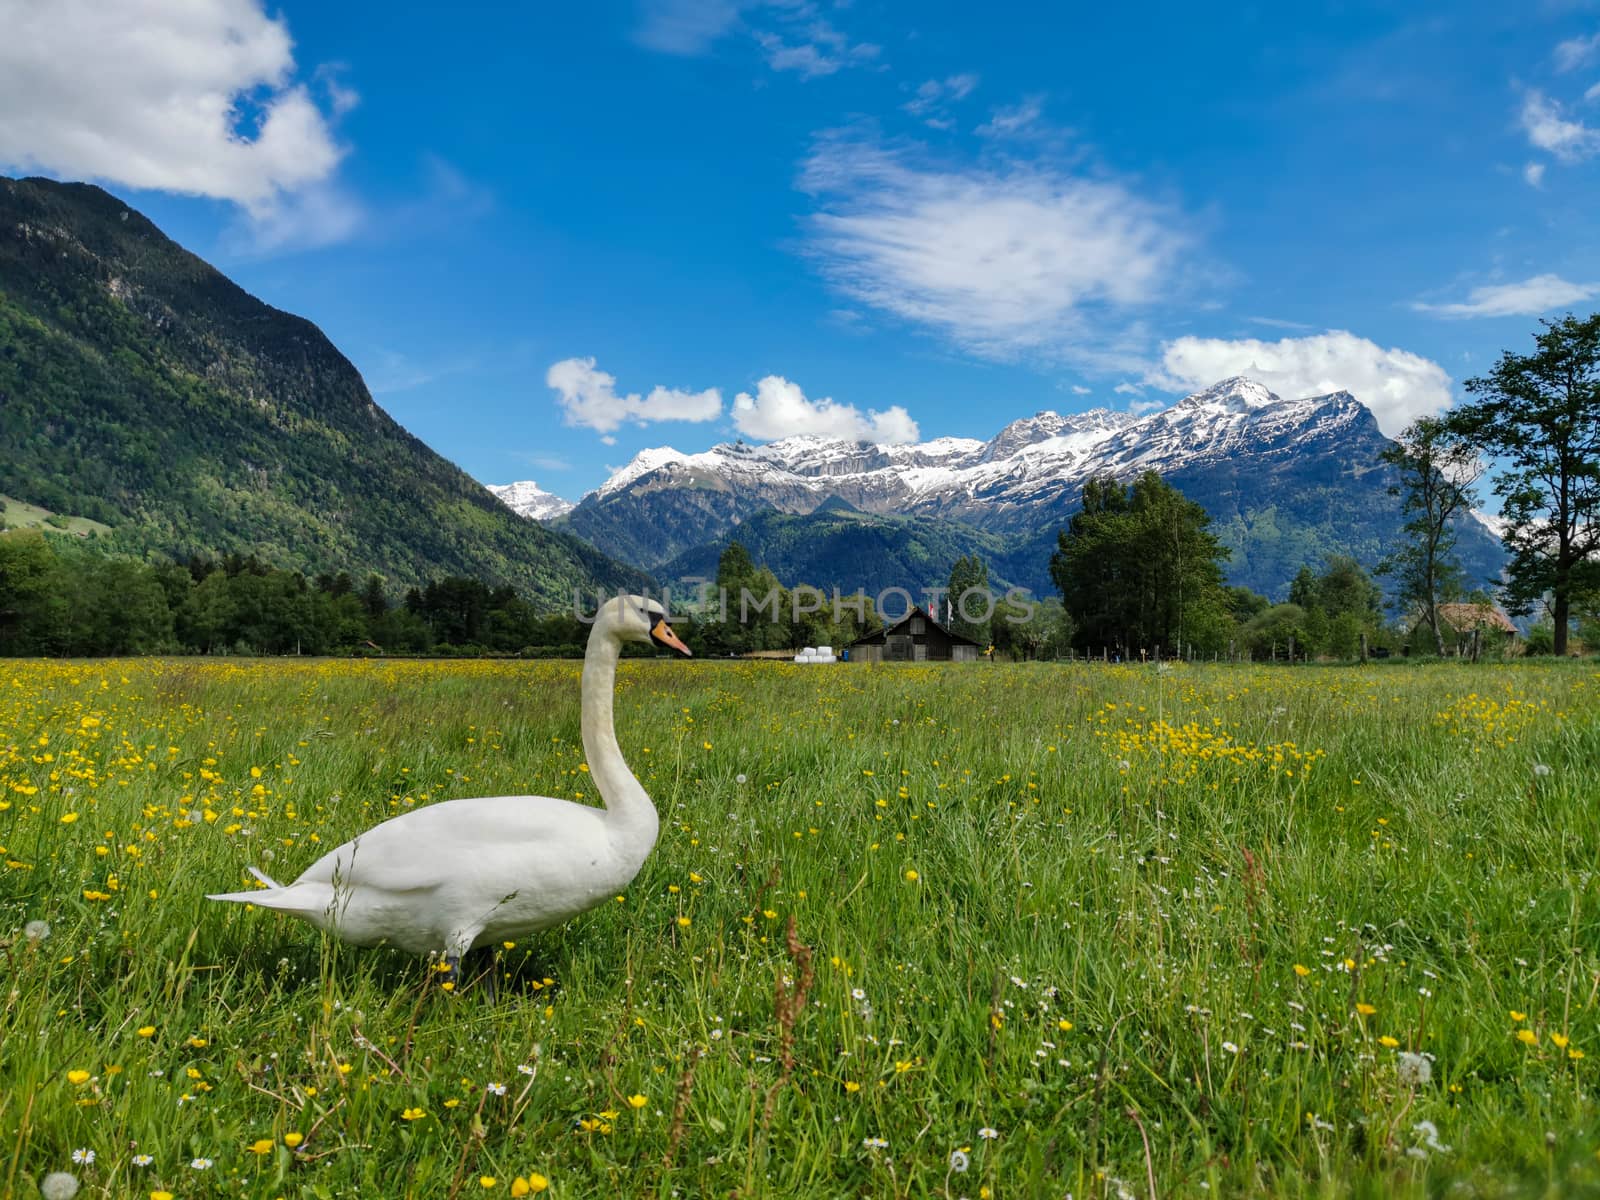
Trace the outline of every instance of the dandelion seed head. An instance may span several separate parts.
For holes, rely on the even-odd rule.
[[[1398,1057],[1397,1074],[1400,1083],[1407,1086],[1424,1086],[1431,1082],[1432,1074],[1432,1065],[1429,1060],[1420,1054],[1409,1052],[1401,1052]]]
[[[970,1157],[966,1152],[960,1149],[954,1149],[949,1156],[949,1169],[956,1173],[965,1173],[970,1167]]]
[[[26,923],[23,932],[26,939],[31,942],[40,942],[49,938],[52,931],[47,921],[35,919]]]
[[[45,1200],[70,1200],[77,1195],[80,1185],[76,1177],[67,1172],[54,1172],[45,1176],[40,1185],[40,1191]]]

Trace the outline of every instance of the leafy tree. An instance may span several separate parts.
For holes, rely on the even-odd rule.
[[[1544,332],[1535,335],[1535,352],[1523,356],[1506,351],[1489,375],[1472,379],[1464,386],[1480,400],[1457,409],[1446,421],[1451,432],[1499,462],[1501,472],[1493,489],[1503,500],[1504,542],[1511,555],[1504,592],[1508,610],[1522,615],[1544,602],[1553,621],[1553,652],[1566,654],[1573,598],[1600,580],[1600,398],[1600,312],[1582,320],[1569,315],[1557,322],[1543,321]]]
[[[955,560],[948,580],[950,615],[950,628],[956,633],[987,647],[991,641],[991,620],[970,620],[962,613],[962,598],[972,593],[967,602],[967,611],[974,614],[983,614],[989,607],[988,601],[979,598],[979,592],[986,597],[991,593],[987,565],[976,555],[968,556],[964,555]]]
[[[1287,655],[1292,644],[1297,650],[1306,644],[1307,613],[1301,606],[1291,603],[1284,603],[1269,608],[1252,619],[1242,631],[1246,643],[1256,657],[1275,657],[1280,654]]]
[[[83,633],[85,648],[96,654],[143,654],[169,648],[174,636],[174,619],[165,592],[155,572],[142,564],[126,560],[110,560],[96,564],[89,574],[87,594],[82,600],[88,619],[88,627]]]
[[[1464,578],[1454,552],[1457,540],[1455,520],[1469,511],[1475,502],[1473,486],[1483,471],[1478,453],[1468,442],[1454,435],[1445,421],[1423,417],[1407,428],[1393,444],[1380,454],[1380,460],[1399,471],[1400,481],[1388,491],[1400,497],[1409,543],[1385,558],[1377,570],[1396,579],[1398,601],[1419,611],[1433,635],[1436,653],[1443,657],[1444,643],[1438,605],[1460,594]]]
[[[992,639],[998,653],[1025,660],[1053,657],[1065,652],[1072,643],[1073,625],[1061,601],[1053,596],[1030,602],[1027,606],[1002,598],[997,604],[992,624]]]
[[[67,605],[64,585],[52,547],[44,535],[35,531],[11,532],[0,538],[0,653],[15,655],[67,653],[64,625]]]
[[[388,603],[382,578],[375,573],[369,575],[362,593],[362,604],[369,618],[375,620],[383,616],[388,609]]]
[[[1082,509],[1061,533],[1049,569],[1076,628],[1075,639],[1086,651],[1114,645],[1126,654],[1158,646],[1174,653],[1206,636],[1208,650],[1225,628],[1229,596],[1223,584],[1221,562],[1230,554],[1209,531],[1210,519],[1203,507],[1187,499],[1153,472],[1146,472],[1128,489],[1111,479],[1093,479],[1086,483]]]
[[[1326,558],[1323,571],[1316,581],[1315,602],[1329,617],[1350,616],[1362,623],[1375,626],[1382,621],[1383,592],[1358,561],[1349,555],[1333,554]]]
[[[181,643],[209,654],[220,646],[232,644],[228,634],[233,623],[234,604],[230,589],[230,579],[223,571],[213,571],[198,582],[187,596],[177,615],[177,633]]]
[[[1317,581],[1315,573],[1309,565],[1302,565],[1291,582],[1287,602],[1303,608],[1315,607],[1317,603]]]

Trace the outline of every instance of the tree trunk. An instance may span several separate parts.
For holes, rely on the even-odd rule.
[[[1553,598],[1554,638],[1553,651],[1556,658],[1563,658],[1567,655],[1568,635],[1568,628],[1570,621],[1570,598],[1565,587],[1559,583]]]

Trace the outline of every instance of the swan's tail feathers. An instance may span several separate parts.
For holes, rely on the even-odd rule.
[[[229,893],[207,894],[206,898],[211,900],[218,901],[241,903],[256,903],[261,893],[253,890]]]
[[[326,884],[300,883],[295,885],[207,895],[207,899],[252,905],[261,908],[284,912],[317,923],[328,916],[334,899],[332,889]]]
[[[208,894],[207,899],[243,903],[251,903],[269,907],[280,906],[258,889],[238,892],[218,894]],[[266,887],[268,892],[284,892],[283,886],[254,866],[246,868],[253,877]]]

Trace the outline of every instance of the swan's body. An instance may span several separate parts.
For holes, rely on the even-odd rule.
[[[266,889],[213,895],[211,899],[252,904],[289,913],[356,945],[390,945],[417,953],[438,952],[452,963],[469,949],[552,927],[612,897],[634,878],[655,843],[659,820],[653,804],[624,761],[614,735],[612,705],[616,664],[623,640],[650,641],[689,653],[668,627],[660,606],[637,597],[619,597],[602,606],[589,640],[582,677],[582,734],[590,771],[605,805],[604,809],[539,795],[457,799],[408,812],[382,823],[324,855],[291,884],[281,886],[256,871]]]

